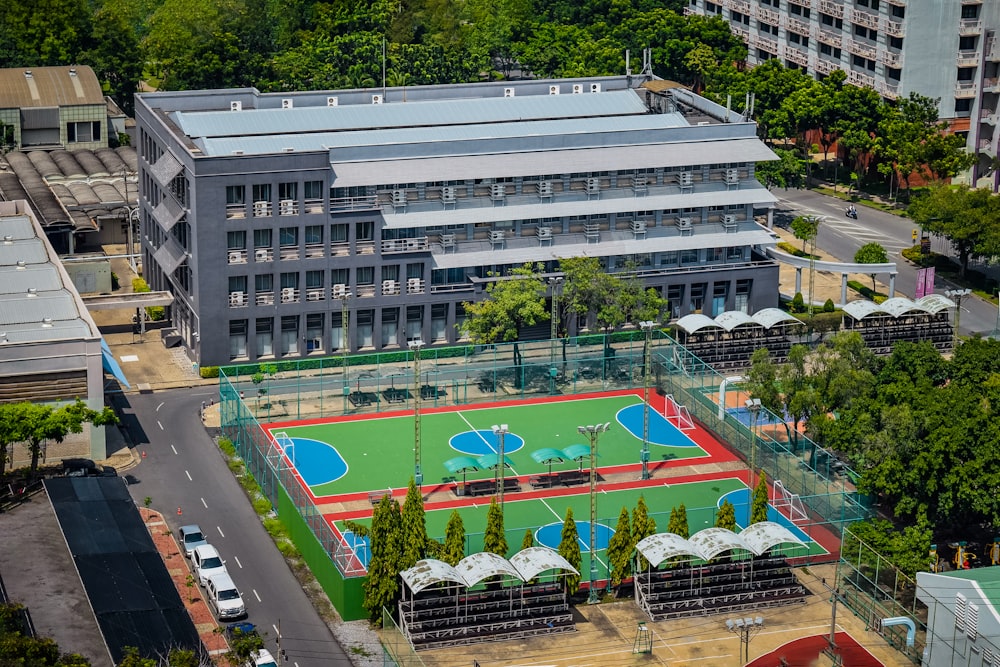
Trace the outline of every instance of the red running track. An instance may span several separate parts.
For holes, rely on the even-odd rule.
[[[791,641],[781,646],[777,649],[748,663],[746,667],[773,667],[780,664],[782,657],[788,667],[809,667],[814,664],[823,651],[828,647],[828,635],[817,635]],[[837,632],[835,636],[837,647],[837,651],[842,658],[844,667],[885,667],[882,663],[863,647],[847,632]]]

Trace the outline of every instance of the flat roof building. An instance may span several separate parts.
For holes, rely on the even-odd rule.
[[[465,313],[461,303],[480,299],[491,275],[528,262],[541,263],[546,273],[558,274],[561,258],[598,256],[608,271],[635,273],[667,298],[673,318],[692,312],[752,311],[777,304],[777,265],[761,253],[775,238],[754,220],[754,209],[770,208],[776,199],[754,178],[754,163],[775,158],[756,135],[756,125],[683,88],[651,90],[639,76],[569,80],[505,82],[391,89],[262,94],[254,89],[158,93],[137,95],[141,238],[146,277],[153,289],[174,292],[173,322],[196,362],[207,365],[363,350],[405,349],[409,339],[436,344],[455,343]]]

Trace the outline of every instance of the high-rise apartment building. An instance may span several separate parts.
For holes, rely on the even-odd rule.
[[[776,58],[789,67],[802,69],[819,78],[838,68],[845,71],[849,84],[871,87],[887,98],[906,97],[911,91],[939,100],[939,117],[951,121],[953,130],[966,136],[969,149],[997,156],[998,102],[1000,98],[1000,51],[995,32],[1000,25],[1000,3],[985,0],[689,0],[688,13],[721,16],[748,46],[750,65]]]
[[[778,265],[762,253],[776,239],[754,219],[754,209],[770,209],[775,199],[754,177],[755,162],[775,157],[757,138],[755,124],[685,89],[635,76],[573,80],[509,82],[390,89],[262,94],[252,89],[144,94],[137,97],[141,232],[146,278],[154,290],[170,290],[175,296],[171,318],[194,360],[207,365],[330,354],[345,351],[406,349],[409,340],[441,345],[459,341],[464,303],[482,299],[485,285],[514,266],[537,262],[555,279],[561,258],[598,256],[608,271],[634,273],[669,300],[671,316],[737,309],[751,312],[777,304]]]

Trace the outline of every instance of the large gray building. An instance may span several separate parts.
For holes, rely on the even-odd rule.
[[[778,58],[783,64],[822,78],[837,68],[844,71],[850,84],[873,88],[888,99],[905,98],[912,92],[937,99],[940,117],[950,121],[954,132],[966,136],[968,149],[985,154],[978,173],[986,173],[989,157],[997,157],[1000,91],[1000,50],[995,33],[1000,26],[1000,3],[992,0],[691,0],[685,13],[718,16],[728,21],[733,32],[747,44],[750,65]]]
[[[405,349],[408,340],[420,339],[429,344],[455,343],[464,313],[462,303],[479,299],[492,273],[535,261],[555,275],[562,257],[599,256],[610,272],[633,270],[670,301],[671,315],[739,309],[751,312],[777,303],[778,266],[761,253],[775,238],[754,219],[754,209],[770,209],[776,199],[754,179],[754,164],[774,156],[756,137],[755,125],[684,89],[634,76],[574,80],[510,82],[390,89],[262,94],[253,89],[143,94],[136,99],[143,264],[151,287],[174,292],[173,322],[196,362],[207,365],[353,351]]]

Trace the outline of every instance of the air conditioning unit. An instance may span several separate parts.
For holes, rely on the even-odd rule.
[[[393,295],[398,294],[399,290],[398,282],[394,280],[384,280],[382,283],[382,288],[381,290],[383,295]]]
[[[375,94],[374,96],[373,94],[371,99],[373,105],[379,105],[383,103],[383,96],[379,94]]]
[[[294,102],[292,98],[283,98],[281,101],[281,109],[292,109],[294,106]]]
[[[507,98],[515,97],[515,89],[513,88],[504,88],[504,97]]]
[[[256,249],[255,252],[255,261],[260,262],[264,262],[269,261],[269,251],[266,249]]]
[[[690,230],[692,227],[692,221],[690,217],[682,217],[677,219],[676,224],[677,228],[681,230]]]
[[[335,96],[327,96],[327,107],[334,107],[338,106],[339,102],[339,98]]]
[[[294,301],[297,295],[296,294],[297,290],[294,288],[281,288],[281,299],[283,302]]]
[[[736,216],[732,214],[726,214],[722,216],[722,220],[723,224],[727,224],[727,225],[736,223]]]
[[[558,85],[551,85],[549,88],[549,94],[552,95],[557,95],[561,92]]]
[[[334,284],[332,287],[332,297],[335,299],[341,299],[345,297],[346,291],[346,284]]]
[[[244,292],[231,292],[229,295],[229,303],[230,307],[241,307],[246,305],[246,296]]]
[[[582,84],[573,84],[572,89],[573,94],[582,94],[584,89]]]
[[[269,202],[265,201],[254,201],[254,215],[258,217],[265,216],[268,214]]]
[[[239,251],[230,251],[228,254],[228,264],[242,263],[242,253]]]
[[[676,176],[677,183],[683,186],[689,186],[693,185],[693,173],[689,171],[682,171],[684,172],[679,172]]]
[[[238,101],[231,101],[230,104],[230,110],[233,111],[241,111],[242,109],[242,102]]]
[[[739,170],[736,168],[727,168],[725,174],[725,181],[730,184],[739,182]]]
[[[601,92],[601,84],[599,83],[591,83],[590,86],[590,92],[592,93],[596,93]]]
[[[295,200],[280,200],[279,205],[280,215],[290,215],[294,214],[295,208]]]
[[[323,349],[323,341],[322,337],[316,337],[318,338],[307,339],[307,351],[314,351]]]

